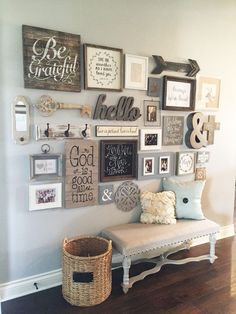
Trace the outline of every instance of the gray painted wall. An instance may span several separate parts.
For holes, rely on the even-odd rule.
[[[41,94],[47,94],[61,101],[70,102],[89,103],[94,106],[99,92],[82,90],[82,93],[70,93],[23,89],[23,75],[21,25],[24,24],[74,33],[81,35],[82,42],[123,48],[125,53],[138,54],[151,57],[152,54],[158,54],[171,61],[181,61],[190,58],[196,59],[201,67],[201,75],[216,76],[222,78],[220,109],[216,114],[222,129],[215,134],[215,145],[207,147],[212,154],[208,165],[207,182],[203,197],[203,205],[207,216],[224,226],[233,223],[233,213],[236,147],[235,140],[235,113],[236,97],[235,91],[236,45],[235,41],[236,25],[236,2],[232,0],[197,0],[164,1],[158,0],[118,0],[76,0],[60,1],[2,0],[0,29],[1,39],[1,58],[0,77],[1,81],[0,122],[0,182],[1,186],[0,193],[1,204],[0,219],[0,283],[6,282],[60,268],[60,251],[63,238],[83,234],[97,234],[103,227],[137,219],[139,211],[124,213],[116,209],[115,205],[87,207],[78,209],[65,209],[28,212],[29,154],[40,153],[41,143],[32,140],[27,146],[15,145],[11,138],[11,104],[16,95],[26,95],[34,105]],[[148,99],[143,91],[125,90],[121,93],[106,93],[111,104],[115,104],[121,95],[135,96],[135,105],[142,107],[143,99]],[[49,121],[77,123],[81,122],[79,113],[59,111]],[[155,191],[159,188],[159,180],[139,182],[140,188]],[[53,152],[63,152],[64,142],[51,142]],[[34,111],[34,123],[46,121]],[[167,148],[174,151],[187,149],[183,146]],[[154,65],[150,57],[150,72]],[[141,118],[138,125],[143,126]]]

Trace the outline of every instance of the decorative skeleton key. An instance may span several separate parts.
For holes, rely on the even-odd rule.
[[[81,110],[81,115],[87,114],[90,118],[91,116],[91,108],[89,105],[69,104],[68,104],[57,102],[52,98],[50,96],[44,95],[40,97],[39,101],[36,105],[37,110],[39,111],[42,116],[49,116],[53,114],[57,109],[77,109]]]

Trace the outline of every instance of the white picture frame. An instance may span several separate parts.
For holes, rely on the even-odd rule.
[[[33,211],[49,209],[61,208],[62,206],[62,181],[55,181],[57,182],[52,182],[32,184],[29,185],[29,211]]]
[[[152,128],[148,129],[141,129],[140,132],[140,150],[159,150],[161,149],[162,137],[162,130],[160,129],[155,128]]]
[[[198,78],[197,83],[197,91],[196,104],[195,109],[201,110],[216,111],[219,109],[220,89],[221,81],[219,78],[213,77],[205,77],[202,76]]]
[[[148,57],[141,56],[128,54],[125,54],[125,77],[124,88],[128,89],[147,90],[148,67]]]
[[[145,176],[154,175],[155,163],[155,158],[153,157],[144,157],[143,160],[143,176]]]

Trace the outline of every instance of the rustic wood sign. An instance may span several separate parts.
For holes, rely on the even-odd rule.
[[[196,75],[200,70],[200,68],[197,62],[198,61],[196,61],[192,59],[188,59],[189,63],[182,63],[170,62],[164,61],[164,60],[161,56],[153,55],[154,60],[156,64],[156,66],[152,72],[150,73],[155,74],[159,74],[163,72],[164,71],[172,71],[177,72],[186,73],[186,76],[191,77],[195,77]]]
[[[112,181],[127,180],[131,179],[136,178],[136,167],[137,163],[136,159],[137,153],[137,140],[105,140],[101,141],[100,152],[101,157],[100,162],[101,160],[100,173],[100,178],[102,182]]]
[[[219,122],[215,122],[215,116],[213,115],[209,115],[208,118],[208,122],[204,122],[203,126],[203,130],[206,131],[207,131],[207,141],[208,145],[214,144],[214,134],[215,130],[219,130],[220,128],[220,124]]]
[[[137,126],[115,126],[103,125],[100,125],[96,126],[96,136],[99,137],[135,137],[139,135],[139,130]]]
[[[94,205],[98,204],[98,150],[96,141],[88,140],[67,140],[65,145],[66,161],[66,168],[65,191],[65,208],[75,208]]]
[[[51,30],[24,25],[22,26],[23,44],[24,70],[24,78],[25,88],[30,88],[56,90],[79,92],[81,88],[80,50],[80,36],[78,35]]]
[[[98,98],[94,112],[93,119],[109,120],[130,121],[134,121],[141,117],[140,110],[139,108],[135,107],[133,107],[134,99],[133,97],[128,97],[124,96],[120,97],[120,98],[117,105],[110,106],[108,107],[104,103],[106,99],[106,94],[101,94]]]
[[[204,120],[204,115],[200,112],[195,112],[190,114],[189,114],[187,118],[187,122],[188,130],[185,136],[185,141],[186,145],[190,148],[199,149],[203,147],[203,146],[207,146],[207,141],[204,133],[203,132],[203,127],[205,119]]]
[[[183,143],[183,139],[184,121],[184,117],[182,116],[164,116],[163,119],[163,134],[162,145],[182,145]]]

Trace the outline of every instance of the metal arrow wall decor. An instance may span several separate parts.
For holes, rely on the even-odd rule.
[[[186,73],[186,76],[191,77],[195,77],[196,75],[200,70],[200,68],[197,62],[198,61],[196,61],[192,59],[188,59],[189,63],[181,63],[164,61],[164,60],[161,56],[153,55],[154,61],[155,59],[156,66],[152,72],[150,73],[155,74],[159,74],[164,71],[173,71],[177,72]]]

